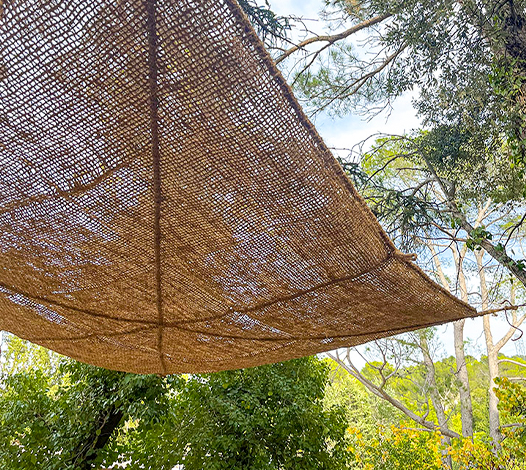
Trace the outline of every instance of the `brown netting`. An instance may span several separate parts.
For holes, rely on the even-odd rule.
[[[0,328],[79,360],[113,369],[145,373],[201,372],[252,366],[307,355],[474,315],[475,311],[433,283],[405,256],[397,252],[295,101],[294,97],[234,0],[3,0],[0,36]]]

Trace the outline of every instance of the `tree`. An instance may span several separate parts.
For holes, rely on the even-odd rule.
[[[430,3],[407,0],[394,2],[327,0],[324,17],[329,29],[350,26],[340,32],[309,37],[278,55],[277,61],[288,60],[287,70],[293,74],[296,87],[314,113],[329,108],[338,115],[357,109],[368,113],[377,112],[402,93],[416,87],[421,95],[414,101],[419,112],[436,137],[446,137],[446,142],[459,142],[463,139],[482,143],[492,151],[506,147],[506,158],[523,173],[526,151],[526,66],[524,54],[526,47],[526,15],[523,1],[472,0],[465,2],[446,0]],[[484,239],[483,244],[488,254],[512,272],[521,282],[526,283],[526,274],[520,261],[513,260],[505,250]],[[448,210],[468,233],[475,228],[463,212],[449,186],[444,184],[444,193]],[[349,40],[365,33],[369,55]],[[454,157],[455,163],[461,168],[465,157],[471,163],[474,152],[459,152]],[[445,183],[439,175],[434,175],[439,183]],[[487,158],[487,152],[483,151],[478,158]],[[524,183],[518,194],[524,192]]]
[[[451,290],[451,283],[446,279],[429,231],[449,236],[451,243],[444,246],[450,249],[456,268],[456,277],[461,297],[465,302],[469,301],[464,265],[468,250],[472,251],[477,267],[480,290],[480,300],[476,302],[486,311],[490,309],[487,279],[487,263],[484,259],[485,250],[481,247],[494,238],[501,240],[496,245],[498,253],[502,253],[508,245],[519,247],[521,242],[519,229],[523,219],[517,221],[518,209],[524,205],[522,192],[512,193],[523,176],[501,168],[490,159],[478,162],[468,154],[473,151],[466,136],[456,140],[444,140],[440,146],[434,131],[421,136],[412,160],[413,164],[420,160],[423,164],[420,168],[424,174],[409,185],[416,184],[419,191],[410,190],[416,197],[421,198],[416,210],[424,210],[418,227],[418,222],[411,227],[413,236],[424,230],[427,237],[425,243],[432,253],[437,277],[446,289]],[[526,317],[518,314],[515,306],[515,286],[512,282],[512,290],[504,294],[512,313],[512,319],[508,332],[495,343],[492,338],[489,315],[484,316],[484,326],[489,366],[489,408],[490,434],[496,446],[500,440],[497,399],[493,391],[494,380],[498,375],[498,353],[511,338]],[[453,197],[462,200],[464,211],[473,213],[475,219],[465,241],[459,240],[459,230],[448,228],[448,201]],[[455,346],[457,354],[458,374],[462,384],[460,401],[465,404],[465,415],[470,415],[469,383],[463,357],[463,336],[461,330],[464,322],[456,322],[455,327]],[[477,167],[476,180],[472,180],[468,170]],[[451,130],[447,129],[440,133],[440,137],[451,136]],[[437,186],[438,192],[427,185],[437,184],[437,178],[443,182]],[[496,283],[493,296],[504,289]],[[458,223],[453,215],[451,222],[454,229]],[[424,205],[433,215],[425,213]],[[511,183],[504,186],[499,180]],[[467,154],[458,159],[460,152]],[[460,220],[460,229],[465,227]],[[457,163],[460,159],[464,168]],[[522,271],[521,266],[515,266],[518,270]],[[464,430],[463,435],[471,435]],[[515,202],[514,206],[509,205],[511,201]],[[466,142],[459,145],[458,140]],[[466,397],[461,396],[464,389]],[[459,196],[454,196],[455,190]]]
[[[515,383],[507,378],[499,378],[495,380],[497,387],[495,391],[499,400],[499,408],[506,422],[501,429],[506,438],[503,444],[507,447],[508,454],[512,456],[512,460],[526,462],[526,388],[519,383]]]
[[[469,372],[471,359],[465,354],[464,321],[454,323],[454,337],[456,364],[449,391],[460,398],[460,430],[440,393],[429,331],[375,343],[367,358],[367,368],[360,371],[349,354],[335,353],[333,358],[372,393],[390,403],[422,428],[441,431],[445,445],[462,436],[471,437],[477,428],[490,434],[495,450],[499,448],[501,438],[494,379],[503,373],[498,354],[525,320],[516,303],[517,293],[524,296],[524,286],[515,282],[510,284],[502,263],[495,264],[482,246],[489,241],[500,253],[506,249],[521,252],[525,234],[521,227],[525,199],[521,191],[515,191],[525,185],[521,171],[512,171],[500,157],[508,151],[506,146],[495,149],[486,148],[487,142],[478,143],[472,134],[455,127],[443,126],[430,131],[417,133],[413,136],[396,136],[379,139],[371,150],[362,154],[358,163],[344,163],[344,167],[360,189],[375,214],[400,248],[417,251],[420,265],[448,291],[483,310],[505,316],[511,325],[505,335],[494,343],[488,314],[484,319],[488,367],[485,373],[487,380],[483,396],[488,408],[481,413],[479,403],[474,414],[471,385],[474,377]],[[410,380],[416,386],[424,406],[416,408],[402,398],[393,387],[400,380]],[[452,199],[470,223],[471,229],[467,231],[451,209],[449,203]],[[407,372],[410,361],[418,361],[422,368],[418,380]],[[488,424],[481,428],[475,421],[475,415]],[[486,159],[476,158],[482,151]],[[508,319],[506,309],[512,314]]]
[[[512,309],[512,319],[508,331],[499,340],[494,341],[490,323],[490,314],[483,317],[484,332],[488,357],[489,375],[489,432],[495,447],[499,449],[502,438],[500,430],[500,419],[498,407],[498,397],[495,391],[496,380],[499,376],[499,361],[498,354],[505,344],[509,341],[526,318],[526,314],[517,315],[517,309]],[[484,263],[484,253],[481,248],[475,252],[480,281],[482,308],[488,310],[490,298],[486,280],[486,269]],[[511,282],[511,293],[510,304],[515,305],[515,286]]]
[[[479,160],[488,158],[488,151],[501,153],[511,171],[510,165],[523,176],[526,160],[526,16],[524,0],[485,0],[422,2],[416,0],[376,1],[326,0],[322,16],[330,33],[325,35],[309,35],[297,44],[276,49],[276,59],[291,76],[297,91],[313,113],[328,110],[340,115],[355,109],[370,114],[385,108],[397,97],[409,90],[418,90],[415,106],[434,136],[445,138],[445,142],[476,147],[475,143],[483,143],[485,148],[478,156]],[[520,260],[514,260],[505,247],[492,244],[487,238],[481,242],[487,253],[526,285],[526,273]],[[475,228],[459,204],[454,190],[439,173],[431,176],[443,187],[447,209],[465,231],[471,233]],[[456,153],[453,158],[458,170],[465,167],[464,157],[470,165],[476,151]],[[523,194],[525,185],[523,180],[518,194]],[[444,150],[454,150],[446,144]]]
[[[215,468],[272,469],[341,469],[348,460],[345,416],[342,407],[335,406],[324,408],[324,395],[329,376],[329,365],[317,358],[308,358],[251,369],[198,376],[170,376],[163,378],[151,375],[137,375],[110,371],[76,362],[10,336],[4,354],[2,385],[0,392],[0,462],[1,468],[17,470],[40,468],[63,470],[80,470],[112,466],[120,462],[130,469],[170,470],[180,463],[187,469]],[[34,357],[47,357],[49,361],[31,362]]]
[[[351,357],[349,348],[344,356],[338,351],[334,354],[328,354],[332,359],[373,394],[389,403],[420,427],[433,431],[439,431],[447,438],[459,438],[460,434],[450,428],[447,423],[448,419],[442,414],[443,408],[437,403],[438,413],[434,410],[433,415],[440,416],[438,424],[434,419],[428,419],[431,411],[428,392],[429,386],[435,393],[437,389],[436,381],[430,384],[425,380],[429,378],[429,373],[424,368],[419,371],[420,381],[415,376],[415,370],[407,367],[408,358],[415,356],[415,343],[411,344],[412,340],[407,335],[398,340],[383,340],[375,342],[375,347],[370,349],[370,356],[380,358],[379,362],[362,356],[366,361],[366,366],[361,372]],[[409,380],[411,392],[406,388],[404,393],[397,393],[393,384],[405,376]],[[425,334],[418,334],[422,338]],[[404,354],[402,348],[407,349]]]
[[[365,440],[359,430],[351,429],[352,441],[350,448],[357,460],[357,468],[365,470],[395,470],[403,468],[409,470],[443,470],[440,448],[441,437],[439,432],[421,432],[417,430],[392,426],[385,429],[380,429],[373,438]]]
[[[265,5],[260,5],[254,0],[240,0],[239,4],[251,22],[260,37],[268,47],[274,46],[277,41],[286,41],[287,30],[291,27],[287,18],[277,16],[270,8],[268,0],[265,0]]]
[[[2,374],[2,387],[0,395],[0,464],[2,468],[16,470],[40,468],[63,470],[82,470],[97,467],[103,464],[109,466],[117,460],[113,439],[118,429],[123,429],[129,419],[148,421],[164,409],[167,381],[156,376],[143,376],[109,371],[62,358],[40,347],[33,346],[14,337],[10,337],[7,350],[7,360],[4,364],[9,371]],[[27,362],[36,356],[49,356],[51,362]]]
[[[125,458],[135,462],[129,468],[171,469],[175,463],[179,463],[189,470],[196,469],[339,469],[344,468],[349,455],[346,451],[346,423],[342,408],[335,406],[324,410],[323,399],[329,375],[329,365],[316,358],[305,358],[287,362],[254,368],[186,378],[185,384],[173,399],[170,412],[154,429],[153,433],[165,448],[143,446],[144,434],[139,430],[131,436],[133,444],[129,446],[130,452]]]
[[[517,157],[523,160],[525,135],[526,21],[524,0],[483,0],[422,2],[417,0],[388,1],[368,0],[326,0],[322,17],[330,32],[325,35],[309,35],[297,44],[278,51],[277,62],[287,61],[284,69],[292,73],[297,90],[301,93],[307,106],[314,112],[327,109],[337,114],[343,114],[351,110],[363,111],[367,114],[378,111],[406,91],[418,89],[417,108],[429,124],[459,124],[471,129],[491,128],[495,139],[500,140],[503,132],[514,143]]]

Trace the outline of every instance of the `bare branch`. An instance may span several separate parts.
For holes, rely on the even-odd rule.
[[[498,364],[506,362],[507,363],[511,363],[515,365],[521,366],[526,368],[526,363],[522,363],[511,359],[501,359],[496,362],[500,363]]]
[[[383,14],[360,23],[340,33],[333,35],[320,35],[309,38],[290,48],[278,57],[275,61],[277,65],[295,52],[310,44],[318,42],[327,42],[331,45],[350,36],[363,29],[370,27],[383,21],[391,16],[391,14]]]
[[[517,229],[521,227],[521,226],[524,222],[526,218],[526,212],[522,217],[520,221],[515,225],[514,225],[509,234],[505,243],[504,242],[504,246],[507,246],[513,234]]]
[[[495,348],[498,351],[508,342],[515,333],[519,326],[523,323],[526,318],[526,315],[523,315],[522,317],[512,323],[507,333],[496,343]]]
[[[399,428],[402,429],[411,431],[428,432],[434,432],[434,430],[425,428],[411,428],[403,426]]]
[[[351,362],[348,365],[336,356],[330,353],[326,353],[329,357],[366,387],[371,392],[377,396],[385,400],[402,412],[412,420],[430,430],[435,431],[441,431],[443,435],[453,438],[462,437],[457,433],[448,429],[442,429],[436,424],[418,415],[409,409],[396,399],[364,377]]]

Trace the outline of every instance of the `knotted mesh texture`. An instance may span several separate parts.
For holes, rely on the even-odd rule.
[[[309,122],[234,0],[3,0],[0,22],[0,328],[79,360],[112,369],[144,373],[202,372],[253,366],[357,344],[396,333],[475,315],[475,311],[438,287],[394,247]]]

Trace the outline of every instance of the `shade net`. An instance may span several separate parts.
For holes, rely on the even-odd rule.
[[[73,358],[107,368],[142,373],[204,372],[253,366],[308,355],[474,315],[475,311],[429,280],[408,258],[397,251],[309,122],[237,4],[230,0],[69,0],[3,0],[0,23],[0,328]]]

